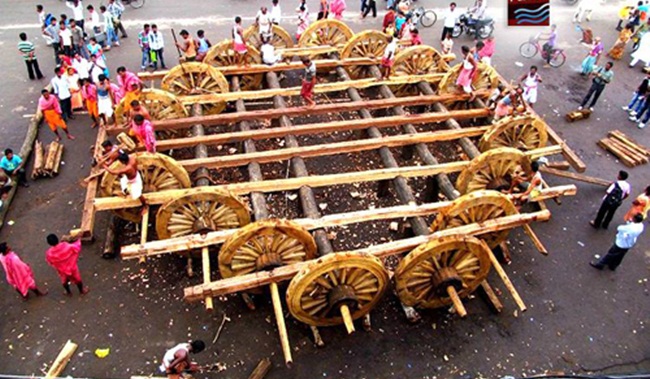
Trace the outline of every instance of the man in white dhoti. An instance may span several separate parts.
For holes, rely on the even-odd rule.
[[[632,58],[633,58],[629,66],[632,67],[636,65],[640,60],[644,62],[646,66],[650,66],[650,32],[646,32],[640,39],[638,49],[631,54]]]

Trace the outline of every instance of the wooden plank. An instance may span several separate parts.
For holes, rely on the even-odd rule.
[[[280,88],[235,92],[182,96],[178,96],[179,100],[185,105],[200,104],[207,104],[223,102],[235,101],[240,99],[247,100],[267,98],[277,96],[299,96],[302,87],[290,87],[288,88]],[[439,82],[445,74],[439,73],[435,74],[399,76],[394,76],[387,80],[379,81],[373,78],[349,81],[318,84],[314,87],[314,94],[342,91],[351,88],[363,89],[383,85],[413,84],[424,81],[427,82]]]
[[[46,374],[44,378],[56,378],[60,377],[68,363],[73,356],[78,346],[78,345],[69,340],[68,340],[52,364]]]
[[[553,169],[566,171],[570,169],[571,167],[570,163],[566,161],[559,161],[555,162],[550,162],[544,166]]]
[[[212,187],[232,192],[234,194],[242,195],[257,191],[269,193],[297,189],[304,186],[314,188],[335,185],[369,182],[394,179],[400,176],[405,178],[420,177],[460,171],[469,165],[470,161],[459,161],[446,163],[434,166],[414,166],[346,173],[342,173],[294,178],[270,180],[262,182],[253,182],[226,184]],[[142,194],[149,205],[158,205],[178,197],[202,192],[202,187],[186,189],[170,190]],[[137,207],[141,205],[140,201],[123,197],[105,197],[94,199],[95,209],[99,211]],[[528,151],[525,154],[531,157],[539,157],[545,155],[555,154],[561,152],[561,148],[557,145]]]
[[[614,146],[608,142],[608,139],[602,139],[597,142],[597,145],[616,156],[622,163],[628,167],[634,167],[637,165],[635,161],[626,156],[618,149]]]
[[[608,133],[609,136],[617,139],[633,148],[645,156],[650,156],[650,150],[643,145],[618,130],[615,130]]]
[[[392,147],[453,140],[469,136],[479,136],[488,130],[488,126],[455,130],[448,130],[411,134],[405,134],[386,137],[341,142],[264,151],[246,154],[238,154],[205,158],[201,159],[197,158],[177,161],[190,173],[201,167],[213,168],[234,167],[245,165],[251,162],[266,163],[285,160],[295,157],[306,158],[374,150],[383,147]],[[353,120],[357,121],[372,121],[370,120]]]
[[[263,379],[268,373],[271,369],[272,365],[269,358],[263,358],[258,364],[248,378],[249,379]]]
[[[607,187],[611,184],[611,181],[585,175],[553,169],[548,167],[544,167],[540,167],[540,171],[544,173],[556,176],[570,179],[587,183]]]
[[[80,225],[81,232],[81,236],[82,241],[91,241],[93,238],[93,234],[95,218],[95,211],[93,203],[96,196],[99,185],[100,178],[96,178],[89,181],[86,188],[86,192],[82,214],[81,227]],[[102,150],[101,144],[107,139],[107,133],[104,127],[100,126],[97,133],[97,137],[94,148],[94,154],[99,154]],[[90,173],[91,175],[96,173],[101,170],[101,167],[95,167],[91,168]]]
[[[487,116],[489,111],[482,109],[475,110],[455,111],[444,113],[430,113],[401,116],[389,116],[370,120],[362,119],[326,122],[292,126],[250,130],[217,134],[200,137],[191,137],[163,140],[157,143],[158,151],[194,146],[198,144],[215,145],[231,143],[249,140],[258,140],[283,137],[289,135],[300,135],[326,133],[337,131],[366,129],[370,125],[382,128],[398,126],[407,123],[435,123],[450,117],[458,119],[478,118]],[[466,128],[472,133],[477,129]]]
[[[424,235],[376,245],[353,251],[338,253],[351,255],[360,254],[369,254],[379,258],[383,258],[393,255],[407,252],[426,242],[446,236],[455,235],[479,235],[491,232],[510,229],[531,222],[548,220],[551,215],[548,210],[527,214],[519,214],[490,220],[480,223],[475,223],[439,231],[428,235]],[[219,296],[237,292],[244,291],[278,282],[289,280],[301,270],[313,263],[308,261],[280,267],[269,271],[263,271],[190,287],[184,289],[184,300],[191,302],[199,301],[208,296]]]

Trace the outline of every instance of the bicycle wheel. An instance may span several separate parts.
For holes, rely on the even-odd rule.
[[[422,16],[420,18],[420,22],[423,27],[427,27],[427,28],[432,26],[436,23],[437,19],[437,14],[432,10],[426,10]]]
[[[566,58],[566,57],[563,51],[558,51],[552,58],[549,63],[552,67],[557,68],[561,67],[565,62]]]
[[[525,42],[520,46],[519,51],[522,56],[526,58],[530,58],[534,57],[537,53],[538,51],[536,45],[530,42]]]
[[[145,1],[146,0],[132,0],[130,3],[131,7],[136,9],[140,8],[144,5]]]

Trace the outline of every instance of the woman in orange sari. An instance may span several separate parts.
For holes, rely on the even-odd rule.
[[[619,36],[617,40],[613,46],[608,53],[609,57],[616,60],[620,60],[622,57],[625,50],[626,45],[630,40],[632,36],[634,31],[633,26],[628,24],[619,34]]]
[[[638,196],[632,203],[632,207],[626,214],[624,217],[625,222],[631,222],[636,214],[641,214],[645,220],[647,213],[650,208],[650,186],[648,186],[643,193]]]

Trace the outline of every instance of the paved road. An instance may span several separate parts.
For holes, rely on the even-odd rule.
[[[87,149],[95,139],[87,121],[80,117],[70,125],[79,140],[66,144],[65,166],[59,178],[39,181],[19,193],[8,218],[16,223],[1,230],[3,240],[7,240],[33,267],[37,277],[51,292],[47,297],[22,303],[7,286],[1,286],[0,347],[0,373],[35,374],[52,361],[67,338],[81,344],[66,373],[78,377],[123,378],[133,374],[152,374],[166,346],[192,337],[211,341],[224,311],[231,318],[218,342],[197,358],[201,363],[223,362],[227,371],[213,377],[241,378],[248,374],[261,357],[271,356],[275,367],[268,378],[496,377],[500,375],[530,375],[550,371],[617,371],[650,370],[648,266],[650,239],[646,234],[616,273],[596,271],[587,265],[593,254],[603,254],[613,239],[614,231],[596,232],[586,224],[597,208],[602,188],[579,184],[579,195],[552,207],[553,221],[534,227],[551,252],[549,257],[540,256],[519,232],[512,236],[515,260],[507,269],[530,309],[524,314],[515,313],[515,304],[506,296],[504,313],[494,316],[480,299],[466,303],[470,314],[464,321],[442,311],[424,313],[424,320],[416,326],[406,324],[394,298],[389,296],[373,314],[374,331],[345,336],[342,328],[322,330],[328,346],[319,350],[311,344],[309,329],[287,318],[296,364],[292,370],[284,369],[269,304],[262,304],[257,312],[246,311],[237,297],[223,298],[213,315],[206,314],[200,305],[186,305],[179,300],[183,287],[196,282],[183,276],[181,259],[167,257],[139,266],[130,262],[104,261],[97,257],[103,238],[99,232],[96,244],[84,248],[81,269],[92,291],[87,297],[67,299],[61,295],[56,278],[43,259],[46,232],[65,233],[80,220],[82,190],[75,184],[88,171]],[[585,51],[570,20],[572,7],[554,0],[552,18],[559,26],[561,46],[567,50],[568,63],[559,70],[542,69],[544,80],[537,109],[588,164],[587,174],[610,179],[623,167],[594,144],[615,126],[649,146],[649,136],[624,119],[620,106],[626,102],[642,75],[639,69],[628,69],[625,61],[615,64],[616,79],[607,89],[590,121],[567,125],[562,118],[586,92],[589,83],[576,73]],[[0,49],[6,58],[0,61],[5,83],[0,89],[0,135],[5,146],[19,147],[28,121],[22,116],[33,113],[42,82],[28,82],[23,64],[14,49],[18,33],[25,30],[36,43],[43,73],[52,73],[54,59],[39,37],[32,1],[4,0],[0,23]],[[175,56],[167,28],[205,29],[213,42],[227,36],[233,15],[251,16],[264,1],[224,0],[218,2],[150,0],[142,10],[129,10],[125,17],[130,37],[108,54],[110,68],[125,65],[134,71],[140,66],[136,38],[139,26],[146,21],[156,22],[166,32],[168,60]],[[490,0],[491,12],[498,22],[496,67],[507,79],[520,76],[529,64],[542,64],[538,59],[526,60],[518,55],[517,47],[540,29],[505,28],[505,1]],[[591,26],[609,48],[615,39],[613,14],[618,2],[610,1],[596,11]],[[355,31],[378,27],[380,20],[361,20],[353,8],[345,18]],[[635,194],[650,182],[647,166],[630,170]],[[437,45],[441,22],[422,32],[425,42]],[[58,14],[66,10],[61,1],[43,0],[48,12]],[[95,358],[93,350],[110,346],[111,354],[105,359]],[[296,4],[282,2],[286,16]],[[51,136],[45,128],[39,137],[49,143]],[[445,2],[420,0],[427,7]],[[470,39],[456,40],[456,50]],[[106,219],[102,214],[97,223],[102,226]],[[550,183],[567,183],[550,177]],[[317,1],[307,1],[313,10]],[[462,8],[470,1],[459,0]],[[615,220],[621,220],[623,208]],[[357,1],[349,0],[352,9]]]

